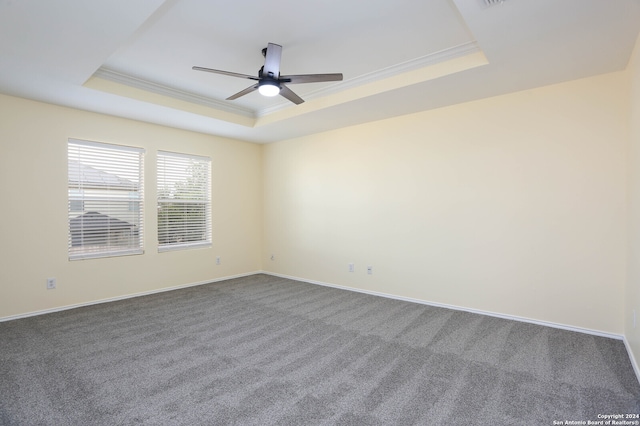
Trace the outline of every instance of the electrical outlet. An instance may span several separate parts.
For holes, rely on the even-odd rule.
[[[355,272],[355,267],[354,263],[349,263],[348,266],[348,271],[351,272]]]
[[[367,274],[372,275],[373,271],[373,267],[371,266],[367,266]]]
[[[218,256],[216,258],[216,265],[220,265],[221,263],[221,258],[222,257]]]
[[[47,278],[46,282],[47,288],[48,289],[55,289],[56,287],[56,278]]]

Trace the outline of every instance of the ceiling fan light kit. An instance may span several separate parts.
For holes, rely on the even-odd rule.
[[[259,93],[264,96],[268,97],[272,97],[277,96],[280,92],[280,87],[277,81],[270,81],[266,80],[259,83],[258,88]]]
[[[257,90],[261,94],[265,96],[272,97],[279,94],[295,104],[300,104],[305,101],[283,83],[292,84],[321,82],[336,81],[341,81],[343,77],[342,73],[322,74],[286,75],[280,75],[280,64],[281,60],[282,46],[269,42],[267,47],[262,49],[262,53],[265,58],[264,66],[259,70],[257,77],[243,74],[225,71],[195,66],[192,67],[193,70],[202,71],[242,78],[257,81],[259,82],[227,98],[226,100],[233,100]]]

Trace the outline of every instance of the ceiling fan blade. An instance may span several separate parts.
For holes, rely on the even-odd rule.
[[[240,97],[250,93],[258,89],[258,84],[249,87],[225,99],[228,100],[234,100]]]
[[[282,48],[282,46],[273,43],[269,43],[266,49],[264,68],[263,66],[262,76],[268,76],[276,79],[279,77]]]
[[[286,75],[280,77],[280,81],[286,83],[293,83],[291,84],[304,83],[322,82],[333,81],[342,81],[344,76],[340,73],[332,73],[330,74],[317,74],[295,75]]]
[[[281,89],[279,94],[281,95],[290,101],[298,105],[304,102],[305,101],[292,91],[286,86],[285,85],[281,85]]]
[[[231,72],[219,70],[207,68],[195,66],[192,67],[193,70],[202,71],[218,74],[226,75],[236,77],[254,80],[259,80],[259,78],[255,76],[251,76],[249,75]]]

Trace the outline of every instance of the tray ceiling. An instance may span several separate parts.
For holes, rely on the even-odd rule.
[[[89,2],[81,0],[0,0],[0,92],[7,94],[139,120],[261,143],[274,141],[554,83],[624,69],[628,61],[640,27],[640,3],[635,0],[604,2],[600,0],[512,0],[488,3],[484,0],[382,1],[327,0],[317,4],[289,0],[224,2],[207,0],[164,0]],[[231,102],[224,99],[248,86],[251,81],[191,70],[193,65],[255,75],[264,62],[261,51],[269,41],[283,46],[281,70],[282,74],[343,73],[344,81],[289,86],[307,102],[297,106],[281,97],[267,98],[255,92]]]

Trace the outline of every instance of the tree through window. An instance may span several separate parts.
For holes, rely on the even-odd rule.
[[[157,170],[158,220],[158,241],[159,251],[199,247],[211,247],[211,160],[207,157],[158,151]]]

